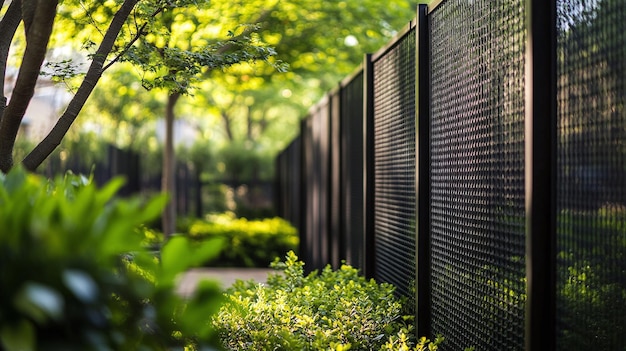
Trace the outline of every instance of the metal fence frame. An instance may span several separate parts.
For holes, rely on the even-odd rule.
[[[139,153],[131,150],[122,149],[107,143],[103,158],[92,164],[87,163],[76,155],[72,155],[67,159],[63,161],[59,155],[52,155],[46,162],[40,171],[44,175],[50,179],[71,170],[74,174],[81,174],[87,176],[92,175],[94,182],[100,186],[117,177],[122,177],[125,181],[118,194],[122,196],[129,196],[142,193],[146,194],[157,193],[161,191],[161,173],[146,172]],[[199,178],[199,175],[190,163],[178,162],[176,166],[175,180],[176,188],[176,206],[178,215],[202,217],[203,213],[201,198],[203,184]]]
[[[416,17],[386,46],[374,54],[365,54],[362,65],[316,106],[302,123],[301,136],[278,157],[279,177],[277,187],[283,191],[278,208],[292,221],[297,220],[302,239],[300,253],[309,271],[322,268],[327,264],[337,266],[342,259],[358,268],[368,277],[385,278],[377,276],[375,214],[374,103],[374,62],[382,57],[410,31],[415,29],[415,123],[416,127],[415,164],[415,273],[416,287],[414,297],[417,335],[431,334],[432,311],[429,284],[431,278],[430,205],[431,191],[430,116],[429,15],[440,6],[446,6],[446,0],[438,0],[429,6],[419,5]],[[526,288],[523,345],[519,345],[519,350],[553,350],[557,348],[556,299],[557,173],[557,1],[525,0],[524,20],[526,31],[524,64],[525,68],[525,139],[525,267]],[[361,140],[362,175],[351,174],[348,164],[351,144],[347,133],[355,128],[347,123],[353,118],[360,118],[362,122]],[[348,203],[353,206],[347,190],[351,180],[360,178],[363,187],[359,218],[363,221],[360,233],[351,232],[349,211],[344,210]],[[361,116],[353,117],[343,94],[356,77],[362,78],[363,91]],[[297,205],[289,196],[299,199]],[[296,197],[288,192],[299,191]],[[398,247],[399,253],[407,249]]]

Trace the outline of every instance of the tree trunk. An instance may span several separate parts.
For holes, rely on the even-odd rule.
[[[175,232],[176,222],[176,195],[175,172],[175,164],[176,164],[174,148],[174,139],[173,141],[175,115],[174,108],[181,95],[176,92],[174,92],[169,95],[165,113],[165,145],[163,158],[162,181],[162,192],[167,193],[170,199],[167,204],[163,212],[162,219],[162,231],[167,238]]]
[[[13,167],[13,151],[14,145],[20,125],[34,92],[41,66],[45,57],[49,40],[52,30],[58,1],[51,0],[36,2],[36,8],[32,8],[32,16],[29,20],[30,25],[26,25],[26,47],[15,85],[11,95],[11,100],[4,111],[2,120],[0,122],[0,171],[7,172]]]
[[[222,120],[223,120],[227,138],[230,142],[234,141],[234,137],[231,122],[229,115],[226,111],[222,111],[221,114]]]
[[[253,125],[252,114],[250,106],[246,106],[246,114],[247,122],[246,129],[247,127],[246,133],[246,137],[248,141],[252,141],[252,133]]]
[[[21,20],[21,0],[13,0],[10,4],[5,14],[0,22],[0,48],[0,121],[1,121],[6,107],[7,99],[4,95],[5,87],[6,70],[8,55],[12,40]]]
[[[75,95],[64,112],[48,135],[27,155],[23,162],[26,169],[33,171],[49,156],[60,143],[86,102],[88,98],[93,91],[103,72],[103,66],[106,59],[112,49],[122,27],[138,0],[125,0],[115,15],[96,53],[83,81]]]

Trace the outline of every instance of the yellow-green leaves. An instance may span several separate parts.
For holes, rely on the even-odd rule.
[[[297,249],[299,239],[296,228],[281,218],[267,218],[260,220],[248,220],[244,218],[234,218],[223,214],[210,216],[205,220],[195,220],[186,229],[188,235],[195,241],[203,241],[218,238],[223,241],[223,250],[213,260],[207,261],[217,265],[230,266],[267,267],[276,257],[284,256],[288,251]]]
[[[6,351],[36,351],[35,332],[32,323],[25,319],[22,319],[14,324],[0,326],[0,345],[3,346]]]
[[[270,275],[267,280],[267,285],[252,286],[243,282],[236,283],[228,294],[228,300],[213,322],[219,330],[224,347],[228,350],[349,350],[377,350],[383,345],[386,336],[392,335],[402,327],[400,315],[401,303],[393,295],[394,288],[388,284],[378,284],[359,275],[355,268],[345,265],[336,271],[327,266],[321,273],[316,272],[305,276],[302,268],[304,263],[300,261],[294,253],[289,252],[284,262],[277,262],[272,266],[282,270],[282,274]]]

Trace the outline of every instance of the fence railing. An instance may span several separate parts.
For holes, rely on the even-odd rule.
[[[76,155],[71,155],[65,158],[55,155],[50,156],[43,167],[41,167],[40,172],[50,178],[63,174],[67,171],[71,171],[76,174],[92,175],[96,184],[102,185],[116,177],[123,177],[126,181],[118,194],[122,196],[136,195],[142,193],[153,194],[161,191],[161,172],[147,171],[146,168],[154,169],[143,164],[140,155],[135,151],[121,149],[109,144],[104,150],[104,157],[96,161],[89,162]],[[179,215],[201,217],[203,213],[201,198],[202,194],[202,184],[198,174],[191,164],[179,162],[176,166],[175,182],[176,186],[176,208]]]
[[[378,281],[393,283],[414,307],[418,334],[433,336],[441,333],[447,340],[442,350],[459,350],[472,345],[478,350],[626,350],[626,115],[626,2],[619,0],[443,0],[429,7],[420,6],[415,19],[398,33],[395,39],[375,54],[366,55],[362,66],[317,104],[302,123],[300,136],[277,157],[278,208],[281,214],[301,229],[301,255],[310,271],[345,260]]]

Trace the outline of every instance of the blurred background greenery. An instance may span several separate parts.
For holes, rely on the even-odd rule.
[[[254,218],[272,217],[274,158],[299,132],[300,121],[314,103],[360,65],[364,52],[375,52],[414,17],[417,1],[398,1],[356,0],[334,1],[286,0],[278,1],[256,0],[217,1],[172,18],[167,33],[161,33],[173,46],[182,48],[199,47],[249,26],[254,26],[253,39],[274,49],[276,54],[270,62],[242,62],[223,69],[205,70],[193,78],[193,88],[181,96],[175,106],[174,139],[177,169],[177,194],[180,198],[176,203],[178,215],[201,217],[208,213],[230,211],[238,216]],[[151,68],[122,60],[107,70],[62,143],[38,170],[51,177],[71,169],[76,173],[96,172],[95,181],[102,183],[113,175],[122,174],[127,178],[126,193],[147,193],[160,191],[165,133],[164,115],[170,89],[153,89],[156,85]],[[97,19],[111,17],[111,6],[86,6],[80,1],[69,1],[60,5],[47,62],[73,62],[80,71],[80,60],[75,57],[94,46],[92,39],[106,27],[106,22],[97,23]],[[53,79],[41,78],[49,87],[40,94],[54,94],[54,118],[62,110],[81,80],[81,75],[61,75],[57,73]],[[43,136],[37,127],[43,122],[29,119],[28,114],[16,147],[16,159],[21,159]],[[289,66],[285,72],[277,71],[272,64],[279,61]],[[155,41],[160,40],[157,33],[148,35]],[[186,191],[193,193],[190,198],[184,198]],[[12,62],[19,64],[19,57],[13,57]],[[192,183],[194,189],[185,189]]]

